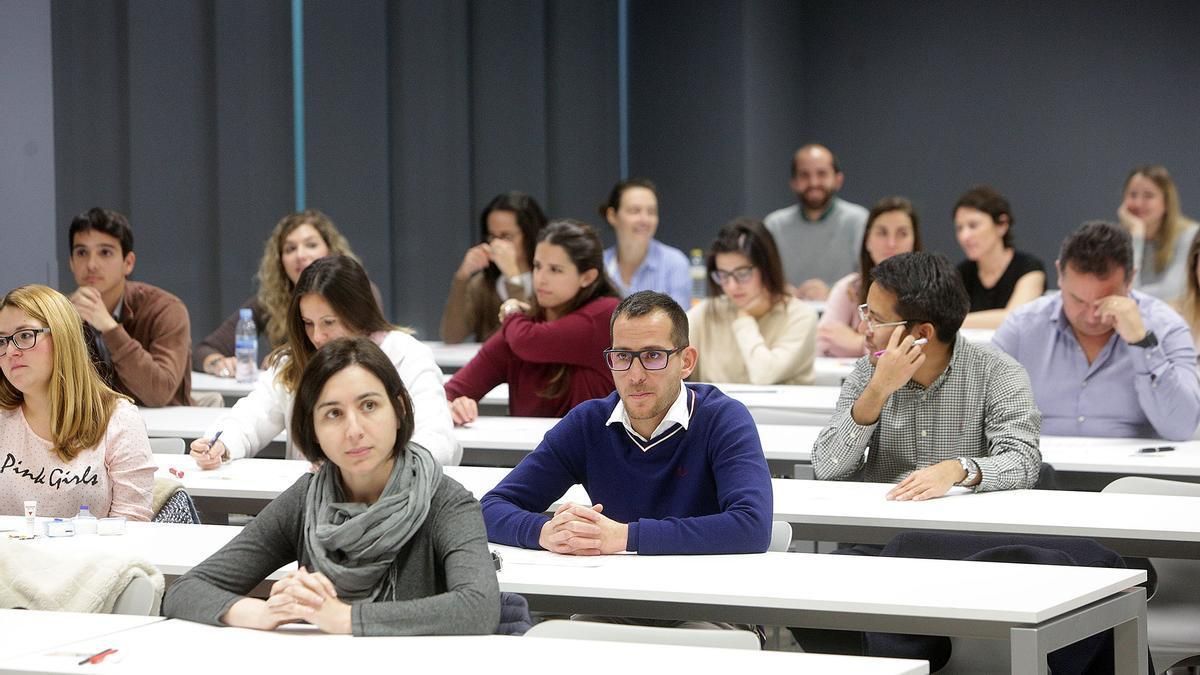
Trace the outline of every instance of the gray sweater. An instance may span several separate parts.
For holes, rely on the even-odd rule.
[[[354,603],[352,610],[352,633],[357,636],[455,634],[491,634],[496,630],[500,615],[499,589],[478,502],[458,483],[443,475],[433,494],[427,519],[396,558],[401,586],[396,589],[396,601]],[[247,527],[225,546],[170,586],[163,603],[164,616],[217,625],[231,606],[281,566],[297,560],[309,569],[314,569],[303,550],[303,505],[311,476],[305,475],[264,509]]]

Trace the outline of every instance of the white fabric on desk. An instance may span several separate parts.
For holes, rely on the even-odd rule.
[[[24,541],[0,540],[0,607],[95,613],[111,613],[119,596],[134,578],[149,578],[155,590],[151,614],[158,615],[164,588],[163,574],[149,562],[126,555],[94,551],[88,555],[65,555]]]

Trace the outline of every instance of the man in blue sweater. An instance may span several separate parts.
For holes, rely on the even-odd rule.
[[[764,552],[769,546],[773,508],[772,485],[755,424],[745,406],[707,384],[683,384],[696,365],[698,350],[688,345],[687,315],[669,295],[644,290],[626,297],[614,311],[610,324],[611,348],[604,352],[616,386],[616,393],[580,404],[547,433],[539,446],[481,501],[490,542],[543,549],[565,554],[592,555],[631,551],[643,554],[703,554]],[[585,487],[594,505],[564,504],[550,517],[544,511],[577,482]]]

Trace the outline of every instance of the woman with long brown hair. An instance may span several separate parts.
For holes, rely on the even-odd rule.
[[[918,216],[910,201],[903,197],[894,196],[883,198],[873,206],[868,215],[859,255],[859,271],[845,276],[834,285],[827,300],[817,328],[817,347],[820,355],[832,357],[857,357],[866,354],[865,337],[858,329],[861,322],[859,306],[865,304],[868,284],[861,283],[863,279],[870,279],[870,272],[879,263],[895,254],[922,250]]]
[[[478,416],[477,401],[500,383],[509,383],[509,413],[518,416],[562,417],[577,403],[612,393],[614,381],[601,353],[609,346],[609,320],[618,302],[616,290],[604,270],[602,245],[596,232],[589,225],[568,219],[551,222],[539,234],[533,262],[534,303],[530,304],[511,298],[500,306],[501,326],[470,362],[446,383],[445,390],[455,424],[466,424]]]
[[[215,468],[223,461],[255,455],[291,423],[292,402],[305,366],[321,346],[339,337],[369,337],[389,356],[412,398],[416,423],[412,441],[425,447],[443,465],[458,464],[461,455],[444,402],[441,373],[429,347],[386,321],[374,300],[365,271],[355,260],[345,256],[331,256],[315,261],[300,274],[287,312],[287,342],[268,355],[268,370],[258,378],[252,393],[241,399],[191,446],[192,455],[201,468]],[[301,454],[289,438],[287,458],[299,458]],[[212,442],[219,430],[221,437]]]

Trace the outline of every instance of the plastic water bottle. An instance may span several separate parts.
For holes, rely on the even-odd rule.
[[[254,382],[257,374],[257,330],[250,308],[240,308],[239,313],[239,320],[237,324],[235,336],[236,382],[250,384]]]
[[[701,302],[707,295],[707,270],[702,249],[697,248],[693,248],[690,253],[690,263],[689,272],[691,280],[691,285],[692,305],[694,306]]]
[[[76,535],[86,535],[91,534],[93,535],[97,533],[98,523],[97,519],[91,514],[88,505],[81,505],[80,509],[74,520],[74,530]]]

